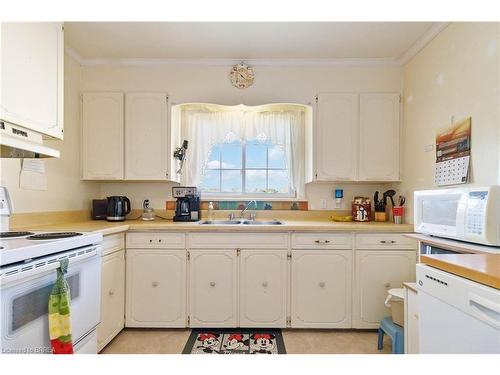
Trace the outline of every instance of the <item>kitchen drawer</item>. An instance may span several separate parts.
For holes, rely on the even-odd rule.
[[[361,250],[384,249],[390,250],[392,249],[396,250],[407,249],[416,250],[417,246],[417,242],[414,240],[407,237],[402,234],[386,233],[374,233],[370,234],[356,234],[356,249]]]
[[[186,234],[183,232],[133,232],[131,233],[127,233],[127,248],[158,248],[181,249],[186,249]]]
[[[202,249],[213,248],[219,249],[224,248],[229,248],[233,249],[240,248],[249,248],[253,249],[260,248],[273,248],[288,249],[289,237],[289,233],[232,233],[209,232],[205,233],[189,233],[189,248],[204,248]]]
[[[292,236],[292,249],[352,249],[352,235],[349,233],[294,233]]]
[[[125,234],[123,233],[117,233],[119,234],[115,234],[107,235],[103,237],[102,246],[102,256],[104,256],[125,248]]]

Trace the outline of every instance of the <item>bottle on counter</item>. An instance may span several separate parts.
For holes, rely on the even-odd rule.
[[[214,220],[214,207],[213,202],[209,202],[208,209],[208,220],[210,221]]]

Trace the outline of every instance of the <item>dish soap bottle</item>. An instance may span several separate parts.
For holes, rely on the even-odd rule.
[[[208,209],[208,220],[211,221],[214,219],[214,214],[213,210],[214,212],[214,207],[213,202],[209,202]]]

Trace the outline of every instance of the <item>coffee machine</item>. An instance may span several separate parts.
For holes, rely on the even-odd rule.
[[[200,196],[197,192],[197,187],[172,187],[172,196],[177,199],[176,204],[176,211],[173,220],[177,222],[198,221],[201,219],[200,200]]]

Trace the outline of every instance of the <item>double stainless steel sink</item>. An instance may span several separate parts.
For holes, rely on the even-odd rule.
[[[283,225],[284,223],[280,221],[276,220],[263,221],[251,220],[203,220],[205,221],[200,221],[199,225]]]

